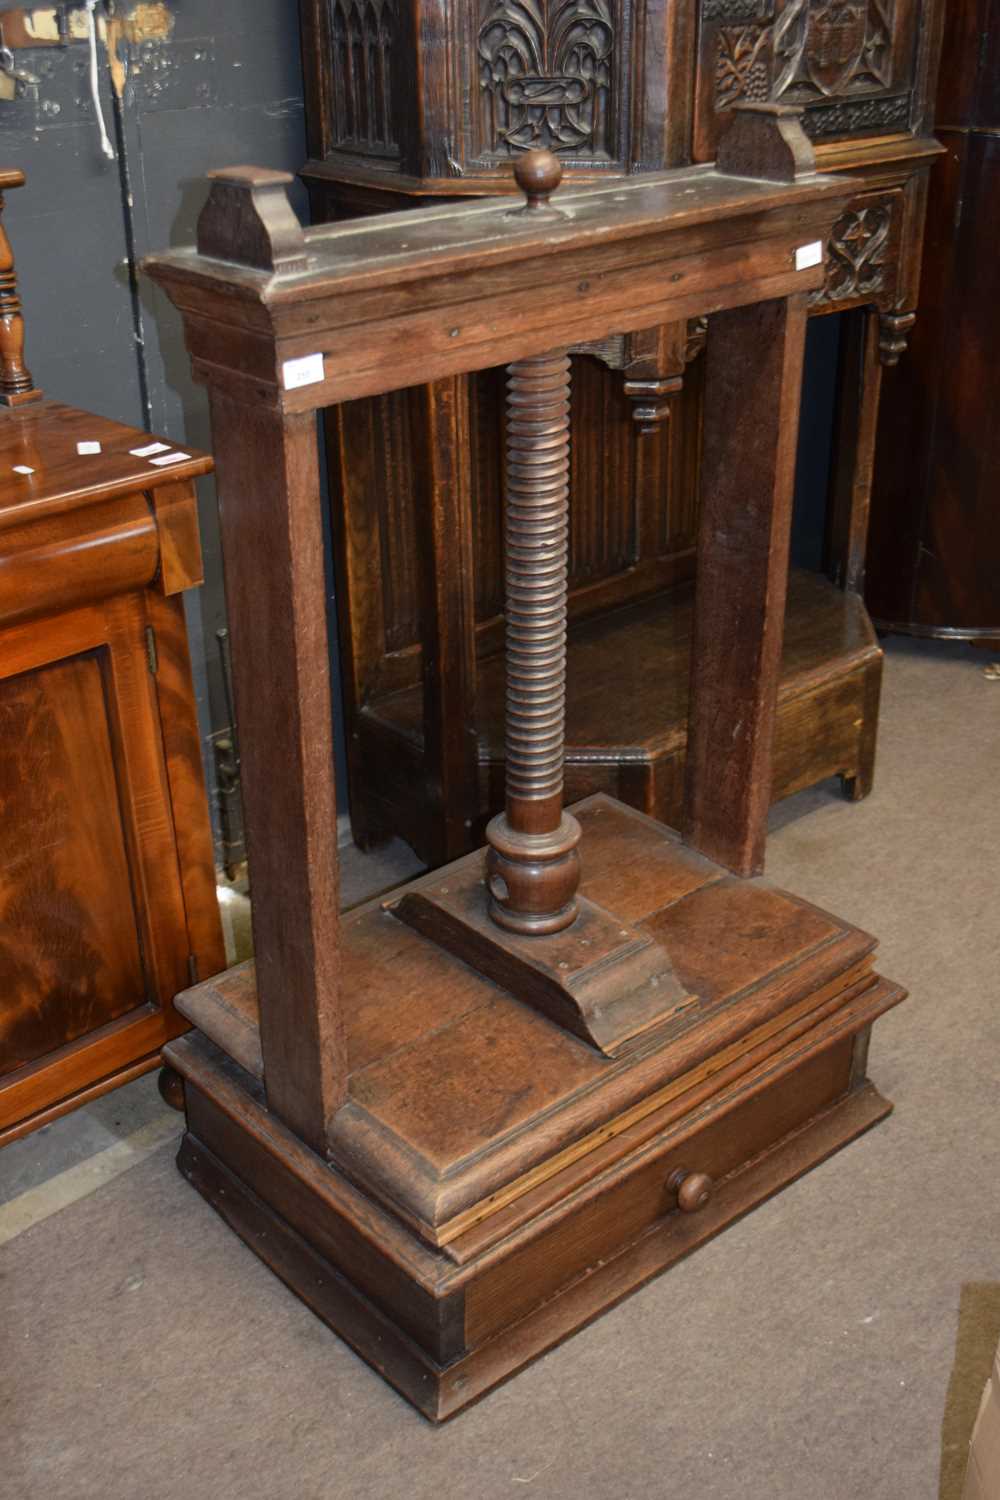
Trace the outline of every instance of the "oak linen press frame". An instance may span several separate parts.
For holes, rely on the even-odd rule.
[[[184,993],[177,1003],[198,1029],[168,1052],[185,1081],[187,1130],[178,1160],[184,1173],[281,1277],[431,1419],[448,1417],[880,1118],[890,1108],[865,1077],[870,1023],[903,994],[872,971],[873,938],[756,878],[763,858],[804,335],[809,293],[823,283],[823,247],[855,184],[818,173],[795,112],[770,105],[736,110],[716,164],[560,193],[555,158],[532,152],[517,167],[524,207],[500,199],[303,231],[286,202],[286,175],[246,167],[215,173],[196,247],[146,262],[182,313],[195,374],[210,390],[243,763],[256,961]],[[488,847],[341,918],[337,898],[336,812],[316,411],[339,401],[509,363],[506,492],[508,655],[507,802],[488,830]],[[568,443],[566,347],[578,341],[709,314],[702,510],[684,838],[603,794],[562,809]],[[421,523],[447,537],[459,452],[436,449],[433,502]],[[442,673],[467,671],[470,642],[445,624],[434,646]]]

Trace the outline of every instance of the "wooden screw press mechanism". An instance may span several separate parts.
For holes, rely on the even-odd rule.
[[[865,1078],[869,1026],[903,994],[873,972],[873,938],[756,877],[763,858],[807,297],[823,280],[822,248],[856,184],[814,171],[811,150],[793,111],[758,105],[736,110],[717,163],[555,194],[561,169],[548,153],[527,154],[516,167],[526,205],[498,199],[303,230],[286,203],[286,175],[243,167],[215,173],[194,249],[155,256],[146,266],[182,312],[195,375],[210,387],[241,741],[257,959],[179,997],[196,1030],[167,1049],[185,1084],[187,1119],[180,1169],[275,1272],[430,1419],[446,1419],[884,1116],[890,1107]],[[315,411],[332,404],[434,379],[444,404],[459,372],[509,364],[506,485],[507,808],[489,827],[489,847],[340,918],[330,690]],[[603,795],[562,809],[568,451],[568,350],[577,343],[709,314],[702,507],[684,837]],[[435,483],[428,528],[447,524],[448,450]],[[470,641],[439,641],[441,658],[474,673]]]

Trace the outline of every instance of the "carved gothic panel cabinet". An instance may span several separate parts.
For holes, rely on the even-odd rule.
[[[939,149],[930,135],[930,101],[940,43],[940,0],[591,0],[301,0],[310,158],[303,171],[317,221],[512,191],[512,162],[527,149],[547,147],[584,181],[712,160],[737,102],[770,101],[800,109],[821,171],[848,171],[859,187],[828,243],[826,282],[812,297],[812,313],[850,312],[841,346],[836,448],[829,501],[829,576],[796,574],[790,591],[776,729],[774,797],[838,773],[850,795],[864,796],[872,781],[882,656],[860,596],[876,421],[883,367],[896,364],[915,316],[928,172]],[[344,405],[326,415],[354,833],[363,845],[397,830],[431,863],[471,848],[501,794],[504,662],[501,568],[503,375],[489,371]],[[703,321],[574,348],[567,795],[607,791],[668,822],[676,822],[683,781],[701,452]]]

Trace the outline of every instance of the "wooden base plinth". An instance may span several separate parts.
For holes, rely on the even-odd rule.
[[[684,847],[667,829],[602,796],[574,808],[583,828],[583,893],[667,952],[687,1000],[615,1057],[607,1057],[401,922],[375,901],[345,918],[343,937],[350,1069],[349,1098],[331,1123],[328,1160],[312,1151],[268,1110],[263,1093],[252,965],[187,991],[178,1004],[200,1029],[169,1047],[166,1059],[185,1080],[187,1123],[180,1168],[256,1252],[331,1326],[433,1421],[451,1416],[880,1119],[890,1108],[864,1078],[870,1024],[904,993],[872,970],[874,939],[763,881],[740,881]],[[479,854],[406,887],[403,899],[443,885],[463,890]]]

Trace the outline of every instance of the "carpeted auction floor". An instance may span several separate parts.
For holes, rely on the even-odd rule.
[[[881,970],[910,988],[911,999],[877,1025],[870,1072],[898,1107],[889,1120],[442,1430],[432,1430],[269,1274],[174,1171],[171,1134],[149,1080],[0,1153],[0,1493],[4,1500],[492,1500],[524,1494],[551,1500],[779,1500],[927,1500],[959,1496],[969,1431],[1000,1329],[1000,684],[983,677],[988,658],[967,648],[889,641],[878,780],[871,799],[851,807],[831,785],[805,794],[774,810],[768,876],[881,936]],[[383,886],[394,874],[384,856],[371,882]]]

